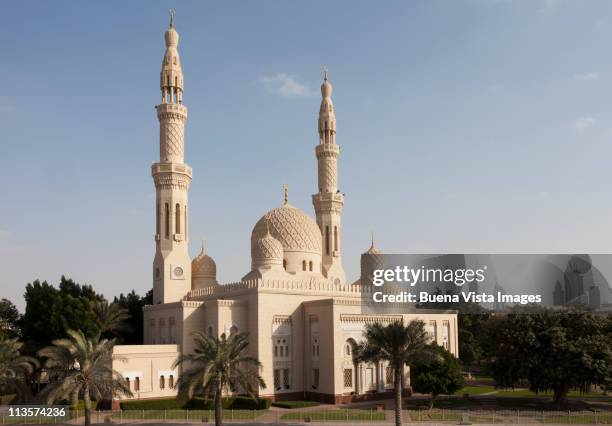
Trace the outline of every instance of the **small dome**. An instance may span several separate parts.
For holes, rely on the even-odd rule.
[[[211,278],[216,278],[216,264],[214,260],[209,256],[205,254],[203,244],[201,251],[192,261],[192,277]]]
[[[379,269],[384,269],[385,262],[384,261],[384,254],[380,250],[375,247],[373,236],[372,241],[370,248],[365,252],[361,256],[360,262],[361,276],[362,281],[366,282],[372,279],[372,275],[374,270]]]
[[[303,211],[288,204],[282,206],[271,210],[267,213],[257,222],[252,231],[251,240],[252,250],[259,239],[263,238],[269,233],[272,237],[280,242],[284,251],[302,252],[313,253],[321,255],[322,239],[320,230],[316,222]]]
[[[251,256],[253,269],[261,265],[282,265],[283,261],[283,247],[281,243],[270,234],[268,229],[265,236],[254,241],[251,248]]]

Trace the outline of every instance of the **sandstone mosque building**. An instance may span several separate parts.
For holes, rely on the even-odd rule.
[[[367,323],[402,321],[406,323],[417,318],[425,321],[432,339],[453,353],[458,354],[457,317],[455,312],[439,311],[421,311],[397,315],[385,314],[375,315],[362,313],[362,296],[371,292],[371,286],[357,281],[348,283],[342,263],[342,215],[345,199],[338,186],[339,146],[336,142],[336,118],[331,96],[332,86],[326,72],[321,87],[322,98],[318,122],[319,141],[315,149],[318,166],[318,192],[312,196],[316,219],[288,203],[286,188],[284,204],[267,212],[256,222],[251,235],[251,268],[239,282],[223,284],[216,282],[216,262],[203,250],[192,260],[189,256],[189,215],[188,192],[193,170],[184,162],[184,128],[187,118],[187,109],[183,103],[184,81],[178,50],[179,37],[171,17],[169,29],[165,33],[166,48],[160,76],[161,102],[156,108],[160,127],[160,159],[151,166],[156,190],[156,251],[153,263],[153,304],[144,308],[144,345],[115,346],[113,367],[126,378],[136,399],[176,396],[176,382],[181,373],[173,364],[179,354],[193,351],[192,332],[197,330],[212,335],[248,332],[250,355],[257,357],[263,365],[261,374],[268,386],[258,394],[276,399],[310,399],[333,403],[384,397],[392,387],[392,372],[386,365],[357,363],[352,355]],[[380,254],[373,244],[362,258],[362,276],[369,267],[368,260]]]

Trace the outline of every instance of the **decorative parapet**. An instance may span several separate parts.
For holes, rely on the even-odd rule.
[[[371,286],[364,286],[360,284],[337,284],[331,281],[325,281],[314,278],[307,279],[289,279],[281,280],[255,279],[196,289],[190,291],[184,298],[184,300],[198,300],[252,291],[271,292],[296,292],[300,293],[345,296],[359,298],[363,294],[369,294],[373,291]]]
[[[291,324],[292,321],[291,316],[283,315],[275,315],[274,314],[272,323],[275,324]]]
[[[367,324],[376,323],[385,323],[402,322],[404,318],[400,315],[376,315],[354,314],[340,314],[340,321],[346,323],[363,323]]]

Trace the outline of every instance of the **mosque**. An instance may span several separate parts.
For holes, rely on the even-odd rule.
[[[249,352],[262,363],[261,374],[267,386],[258,393],[276,400],[310,399],[328,403],[336,403],[390,397],[393,373],[384,363],[359,363],[354,359],[353,350],[362,337],[365,325],[374,322],[386,323],[419,319],[425,322],[431,338],[458,356],[457,314],[453,311],[414,311],[404,314],[365,314],[362,310],[362,298],[371,292],[371,285],[359,280],[348,282],[342,263],[342,216],[345,195],[339,190],[338,169],[340,148],[336,140],[336,119],[332,96],[332,86],[326,71],[321,88],[322,97],[318,121],[319,140],[315,148],[318,170],[318,191],[312,196],[315,218],[288,203],[286,189],[284,204],[269,211],[256,222],[251,235],[251,268],[239,282],[222,284],[216,280],[217,264],[204,249],[192,260],[189,255],[189,214],[188,193],[193,171],[184,158],[184,132],[188,111],[183,101],[184,81],[178,50],[179,37],[171,15],[169,28],[165,33],[165,50],[160,77],[161,101],[156,107],[160,128],[160,159],[151,166],[156,192],[155,256],[153,262],[153,304],[144,308],[144,345],[115,346],[113,367],[128,380],[135,399],[170,397],[177,394],[176,382],[181,373],[173,364],[179,354],[193,351],[192,332],[197,330],[213,335],[249,332]],[[381,253],[372,244],[361,260],[362,276]],[[410,384],[406,369],[404,383]]]

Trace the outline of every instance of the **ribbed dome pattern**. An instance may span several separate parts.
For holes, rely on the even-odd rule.
[[[211,278],[216,278],[216,264],[214,260],[209,256],[205,254],[203,246],[201,251],[192,261],[192,277]]]
[[[252,245],[251,250],[251,255],[253,266],[253,268],[266,264],[271,265],[271,264],[282,265],[283,261],[283,247],[281,243],[268,232],[267,232],[265,236],[256,240]]]
[[[294,251],[307,252],[321,254],[322,239],[320,230],[316,222],[312,219],[303,211],[288,204],[282,206],[271,210],[262,217],[256,224],[252,232],[251,241],[252,248],[257,241],[265,236],[268,230],[272,237],[279,241],[285,251]]]

